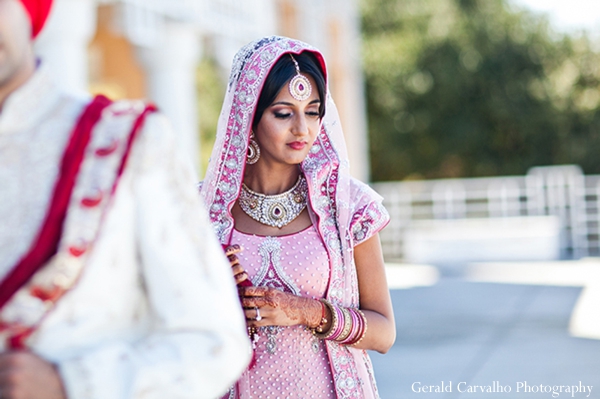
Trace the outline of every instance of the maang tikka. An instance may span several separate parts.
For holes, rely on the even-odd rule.
[[[249,164],[254,164],[259,160],[260,156],[260,148],[258,144],[255,140],[254,138],[254,134],[251,130],[251,133],[247,152],[247,156],[246,163]]]
[[[312,87],[310,82],[307,77],[301,74],[298,62],[295,59],[291,53],[290,56],[295,66],[296,71],[296,75],[290,80],[289,84],[288,89],[290,93],[293,98],[299,101],[303,101],[308,99],[312,92]]]

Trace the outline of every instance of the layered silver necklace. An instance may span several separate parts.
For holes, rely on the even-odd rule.
[[[270,226],[280,228],[288,224],[301,214],[307,204],[308,186],[304,176],[300,175],[295,185],[288,190],[280,194],[272,195],[267,195],[255,192],[243,184],[239,199],[240,208],[249,216],[260,223]]]

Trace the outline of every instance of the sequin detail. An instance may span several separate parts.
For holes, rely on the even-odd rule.
[[[353,259],[353,247],[361,240],[365,240],[388,222],[389,217],[382,207],[381,218],[374,224],[354,214],[368,202],[381,202],[381,198],[366,185],[350,177],[348,157],[345,148],[344,136],[334,102],[327,92],[327,111],[322,121],[322,127],[309,153],[300,166],[309,186],[309,203],[317,222],[316,228],[326,248],[331,268],[327,299],[338,306],[358,306],[359,298],[356,270]],[[285,54],[298,54],[308,50],[321,59],[321,53],[309,45],[292,39],[281,37],[267,37],[248,44],[237,53],[224,103],[214,148],[201,193],[203,199],[209,207],[211,221],[222,243],[230,243],[234,221],[229,211],[238,197],[244,172],[244,167],[251,122],[262,85],[276,60]],[[366,352],[328,341],[326,345],[336,381],[352,379],[353,383],[336,384],[338,398],[351,399],[375,399],[379,397],[370,377],[372,370],[365,370],[371,366],[363,361]],[[247,96],[252,96],[254,103],[248,105]]]
[[[312,333],[302,326],[283,327],[279,326],[258,328],[258,334],[266,338],[259,341],[256,350],[256,366],[244,373],[235,388],[240,399],[259,398],[285,398],[296,399],[312,397],[317,393],[319,398],[336,398],[335,389],[330,363],[324,342],[313,339]],[[329,260],[323,244],[315,228],[311,227],[296,234],[279,237],[264,237],[245,234],[234,230],[231,241],[246,248],[238,257],[255,285],[274,287],[283,291],[314,298],[322,298],[327,288],[329,273]]]

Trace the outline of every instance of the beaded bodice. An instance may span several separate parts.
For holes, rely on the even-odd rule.
[[[258,328],[259,339],[256,350],[256,366],[245,372],[235,388],[240,398],[299,398],[314,397],[317,391],[320,398],[335,398],[331,368],[324,343],[316,338],[303,326],[284,327],[280,326],[271,326]],[[246,234],[233,230],[232,243],[240,244],[245,250],[239,256],[240,262],[248,273],[254,285],[271,287],[294,294],[315,298],[321,298],[325,296],[329,280],[329,260],[323,244],[315,228],[312,226],[302,231],[291,235],[276,237],[265,237]]]

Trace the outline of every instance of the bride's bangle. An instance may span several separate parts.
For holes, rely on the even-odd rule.
[[[353,346],[357,345],[362,341],[366,334],[368,325],[367,324],[367,319],[363,312],[359,309],[356,309],[355,312],[359,319],[359,326],[358,331],[353,340],[350,341],[346,344]]]
[[[319,302],[321,306],[321,318],[319,323],[316,327],[312,328],[313,332],[322,333],[328,321],[326,317],[326,306],[323,302],[319,300]]]
[[[322,310],[325,315],[325,307],[329,308],[331,315],[331,324],[330,328],[326,331],[323,330],[327,323],[326,317],[323,317],[319,326],[313,330],[314,335],[318,338],[323,339],[329,339],[339,328],[339,320],[338,315],[334,306],[325,299],[320,299],[320,301],[323,306]],[[321,331],[318,330],[320,327]],[[325,322],[322,321],[325,320]]]

